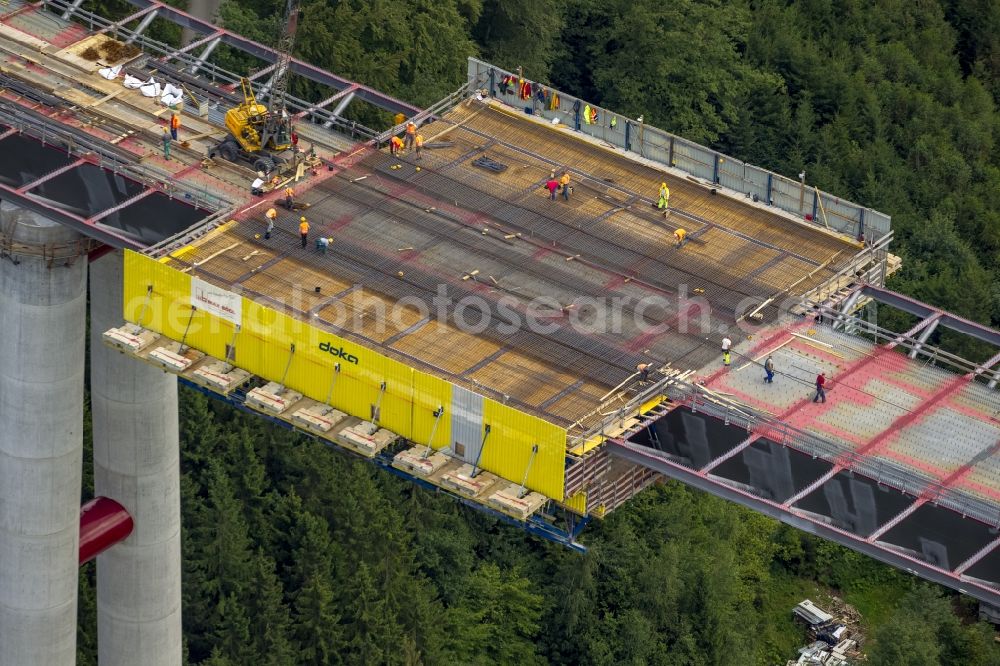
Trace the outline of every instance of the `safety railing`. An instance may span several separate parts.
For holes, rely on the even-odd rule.
[[[610,413],[601,413],[601,409],[606,407],[604,403],[592,413],[584,417],[570,428],[571,432],[577,428],[577,434],[568,436],[568,448],[572,449],[585,444],[597,436],[605,440],[609,431],[622,429],[626,420],[636,414],[642,405],[661,395],[666,395],[668,388],[677,381],[675,376],[671,374],[659,380],[632,396]],[[594,425],[585,429],[580,429],[578,424],[598,414],[601,419]]]
[[[982,382],[1000,381],[1000,369],[987,367],[947,351],[928,342],[922,342],[914,337],[894,332],[879,326],[875,323],[852,314],[843,312],[827,305],[822,304],[815,307],[816,314],[825,322],[832,322],[856,335],[864,337],[878,344],[891,343],[901,351],[911,352],[915,351],[934,365],[959,375],[972,375],[974,380]]]
[[[885,214],[821,191],[799,180],[793,180],[718,152],[637,120],[623,117],[613,111],[525,78],[531,89],[530,95],[524,96],[516,74],[474,58],[469,58],[469,86],[531,114],[560,122],[606,143],[679,170],[697,178],[767,204],[805,220],[857,238],[881,238],[891,230],[891,218]],[[501,84],[505,77],[513,77],[516,83],[506,92]]]
[[[884,285],[886,274],[885,266],[888,256],[888,247],[894,237],[891,230],[877,241],[868,244],[840,269],[821,284],[802,295],[801,300],[804,306],[810,307],[817,304],[817,300],[822,300],[821,296],[829,291],[832,287],[845,286],[849,283],[864,283],[880,286]]]
[[[392,127],[376,136],[375,141],[377,145],[381,145],[388,141],[393,135],[398,135],[404,132],[407,123],[411,121],[418,124],[432,120],[456,106],[469,97],[472,90],[467,82],[445,97],[421,112],[401,123]]]
[[[122,175],[173,198],[181,199],[196,207],[212,211],[229,210],[234,205],[231,201],[215,194],[205,186],[199,188],[185,182],[172,179],[168,174],[158,172],[132,161],[125,160],[105,142],[82,131],[74,131],[68,127],[19,112],[0,102],[0,121],[18,132],[35,138],[46,145],[53,145],[75,157],[85,157],[92,163],[106,170]]]
[[[218,211],[198,222],[195,226],[164,239],[153,245],[142,250],[143,254],[155,258],[160,258],[181,247],[186,246],[230,220],[236,208],[236,206]]]

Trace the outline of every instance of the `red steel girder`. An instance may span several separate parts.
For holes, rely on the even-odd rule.
[[[88,163],[88,159],[80,158],[47,174],[18,188],[17,191],[23,194],[50,180],[55,178],[65,173]]]

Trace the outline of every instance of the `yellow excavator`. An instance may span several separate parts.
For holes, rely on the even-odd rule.
[[[244,102],[226,112],[225,123],[230,134],[212,149],[210,157],[218,156],[229,161],[244,160],[253,164],[254,171],[268,174],[285,161],[281,154],[291,147],[291,118],[286,109],[285,102],[291,62],[291,53],[298,20],[300,0],[288,0],[286,8],[286,26],[278,46],[275,72],[270,87],[270,108],[258,101],[249,79],[243,76],[240,81]]]

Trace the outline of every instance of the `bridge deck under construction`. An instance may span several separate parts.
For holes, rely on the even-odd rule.
[[[420,158],[367,149],[352,156],[334,173],[320,173],[296,192],[311,226],[308,248],[301,248],[298,235],[299,214],[280,209],[275,238],[263,239],[265,202],[237,215],[238,224],[173,254],[172,264],[219,284],[292,308],[295,312],[478,391],[484,391],[564,426],[581,420],[598,407],[608,390],[634,374],[638,362],[697,369],[716,357],[723,334],[734,335],[737,308],[783,293],[799,296],[827,280],[859,251],[856,243],[725,196],[713,195],[708,187],[669,176],[672,211],[665,217],[652,202],[664,173],[485,103],[469,102],[421,129],[431,147]],[[479,304],[456,319],[453,304],[442,319],[416,307],[393,310],[392,303],[414,299],[429,306],[441,287],[453,301]],[[569,170],[574,188],[569,201],[551,200],[543,185],[552,171]],[[503,324],[530,312],[545,334],[523,327],[505,332]],[[691,235],[682,249],[676,249],[672,232],[682,225]],[[313,245],[318,235],[334,239],[325,254]],[[484,330],[467,331],[480,324],[479,308],[492,316]],[[499,302],[504,302],[517,314],[501,317]],[[500,167],[480,167],[484,156]],[[609,313],[620,308],[615,322]]]
[[[695,370],[713,358],[721,336],[732,333],[737,308],[779,295],[798,296],[827,281],[860,250],[855,242],[687,180],[489,104],[468,102],[420,129],[429,146],[419,163],[411,153],[399,159],[368,148],[296,185],[299,201],[310,204],[311,244],[303,251],[297,237],[298,214],[281,210],[274,239],[262,239],[264,201],[248,197],[249,170],[220,162],[206,170],[199,161],[220,134],[218,110],[201,117],[187,112],[171,160],[165,160],[158,142],[167,110],[158,102],[97,75],[98,64],[81,58],[84,49],[106,38],[23,5],[0,20],[0,59],[6,84],[0,95],[13,115],[51,120],[107,149],[136,186],[120,186],[101,203],[50,200],[50,193],[72,200],[61,180],[87,182],[85,169],[101,170],[91,155],[75,156],[7,129],[5,139],[41,155],[9,178],[0,174],[1,186],[30,193],[45,212],[61,212],[84,229],[143,248],[190,230],[232,217],[237,223],[173,253],[172,264],[219,284],[291,309],[300,315],[477,391],[488,393],[559,424],[585,427],[609,390],[631,376],[643,361]],[[451,308],[442,320],[415,308],[397,308],[395,317],[384,316],[401,297],[429,304],[442,284],[455,302],[464,296],[483,299],[494,318],[479,334],[462,331]],[[349,143],[305,123],[300,131],[321,158],[330,160]],[[503,333],[496,311],[501,298],[526,321],[529,307],[544,334],[526,328]],[[571,173],[573,196],[552,202],[543,186],[552,171]],[[140,58],[126,69],[139,77],[173,71],[168,60]],[[662,179],[671,185],[671,213],[664,217],[652,201]],[[218,102],[227,91],[203,82],[195,94]],[[318,253],[312,243],[319,234],[335,239],[327,254]],[[673,230],[687,229],[688,245],[675,249]],[[475,165],[481,157],[503,166],[500,172]],[[55,168],[70,171],[61,179],[50,177]],[[94,187],[82,185],[81,200]]]
[[[125,305],[126,320],[146,325],[145,311],[183,305],[181,321],[118,330],[119,342],[145,361],[160,350],[161,365],[218,394],[464,498],[498,510],[522,523],[548,504],[584,516],[603,516],[665,473],[955,587],[971,586],[979,599],[1000,600],[1000,471],[996,357],[977,365],[935,350],[926,336],[938,323],[1000,345],[1000,335],[924,306],[877,288],[894,267],[875,238],[866,245],[713,185],[473,94],[443,111],[425,114],[423,156],[399,155],[324,129],[339,119],[300,107],[300,136],[323,163],[292,184],[302,211],[280,207],[280,190],[251,198],[247,166],[202,162],[208,147],[222,136],[221,114],[233,100],[232,76],[218,83],[191,75],[165,47],[126,64],[131,74],[173,76],[211,105],[206,114],[185,113],[181,139],[168,162],[158,144],[167,108],[98,74],[80,52],[100,40],[81,26],[15,0],[0,21],[0,148],[23,156],[18,170],[0,166],[0,199],[16,201],[109,244],[141,251],[125,260],[138,284],[125,285],[143,304]],[[296,348],[282,332],[267,339],[279,312],[389,361],[343,369],[330,356]],[[247,310],[215,339],[186,337],[197,316],[192,285],[196,278]],[[864,299],[881,299],[925,319],[909,332],[886,332],[850,314]],[[550,201],[544,181],[567,170],[573,194]],[[824,370],[831,382],[827,404],[812,404],[812,380]],[[672,190],[668,215],[655,209],[657,189],[664,179]],[[733,364],[723,368],[719,344],[724,335],[734,339]],[[635,371],[640,362],[665,370],[643,384]],[[264,211],[277,206],[276,232],[266,239]],[[761,363],[771,354],[778,376],[764,385]],[[297,235],[300,214],[312,224],[305,248]],[[675,248],[673,232],[687,230],[687,245]],[[314,243],[321,237],[333,239],[324,252]],[[383,429],[366,435],[368,419]],[[575,530],[558,537],[573,545]]]

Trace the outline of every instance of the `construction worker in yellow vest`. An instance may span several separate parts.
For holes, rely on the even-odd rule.
[[[417,134],[414,141],[415,145],[415,149],[416,159],[418,160],[422,159],[422,148],[424,143],[424,139],[421,134]]]
[[[571,180],[567,170],[562,175],[559,181],[561,188],[562,195],[565,201],[569,201],[570,185]]]
[[[308,234],[310,226],[305,216],[300,218],[299,230],[302,248],[306,248],[308,243]]]
[[[285,198],[285,205],[288,210],[293,210],[293,205],[294,189],[289,186],[284,190]]]
[[[659,189],[659,194],[657,208],[666,211],[669,207],[670,190],[665,182],[661,182],[661,185]]]
[[[406,118],[403,113],[400,112],[394,115],[394,126],[398,126],[403,124]]]
[[[405,133],[405,146],[407,150],[412,149],[414,144],[416,133],[416,125],[411,121],[406,124]]]

